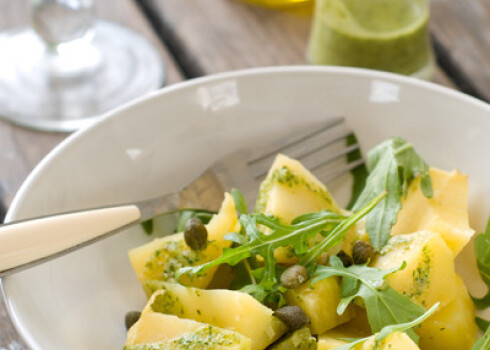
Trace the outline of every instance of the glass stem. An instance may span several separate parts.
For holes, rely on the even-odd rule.
[[[49,61],[50,70],[49,74],[56,78],[70,78],[89,73],[96,70],[99,66],[101,61],[100,54],[91,44],[94,33],[95,12],[93,0],[33,0],[32,5],[32,25],[36,32],[46,45],[46,52],[45,59]]]

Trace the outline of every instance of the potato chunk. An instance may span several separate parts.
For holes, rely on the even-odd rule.
[[[475,310],[474,305],[461,278],[456,275],[456,289],[450,291],[455,295],[455,299],[450,303],[441,309],[421,324],[420,328],[415,330],[420,337],[419,347],[423,350],[441,349],[448,350],[470,350],[477,338],[478,332],[478,328],[474,320],[475,316]]]
[[[286,332],[286,326],[277,318],[273,316],[273,311],[265,306],[249,295],[241,292],[229,290],[205,290],[168,283],[162,283],[165,292],[157,296],[152,306],[154,311],[171,314],[181,317],[191,319],[218,327],[235,331],[250,338],[252,342],[252,349],[257,350],[263,349],[276,340]]]
[[[313,334],[320,334],[350,320],[354,316],[354,312],[351,307],[347,308],[343,315],[338,315],[336,310],[340,300],[340,287],[338,278],[334,277],[330,277],[317,282],[311,286],[309,282],[296,289],[290,289],[286,291],[284,295],[286,300],[289,305],[296,305],[302,308],[310,318],[311,322],[310,328]]]
[[[326,187],[308,170],[299,162],[284,155],[278,154],[268,173],[267,177],[261,184],[257,200],[255,211],[270,215],[276,216],[284,223],[288,224],[296,217],[307,213],[316,212],[326,209],[336,212],[340,212],[340,208],[331,196]],[[297,262],[297,259],[289,247],[281,247],[275,250],[274,255],[278,263],[285,264],[293,264]]]
[[[129,345],[124,347],[123,350],[251,350],[251,343],[249,339],[237,333],[208,325],[205,325],[191,332],[183,334],[176,338],[154,343]]]
[[[143,310],[140,319],[129,329],[124,350],[144,350],[148,347],[154,350],[159,349],[165,350],[194,349],[250,350],[252,341],[248,338],[238,333],[222,329],[188,319],[181,319],[175,316],[160,313],[153,310],[152,305],[157,297],[165,291],[158,291],[152,296]]]
[[[407,296],[424,307],[429,308],[439,301],[443,307],[451,302],[454,298],[452,291],[456,289],[456,274],[454,269],[453,254],[439,234],[425,231],[405,235],[393,236],[382,250],[380,255],[375,258],[372,265],[383,270],[400,267],[405,261],[407,265],[404,269],[391,274],[387,278],[388,283],[397,291]]]
[[[276,216],[286,223],[290,223],[294,218],[300,215],[313,212],[317,212],[323,209],[328,209],[336,212],[340,212],[340,208],[331,196],[326,187],[308,170],[299,162],[286,156],[279,154],[276,158],[260,188],[256,205],[256,211]]]
[[[363,343],[356,345],[352,350],[420,350],[418,346],[403,332],[393,332],[381,341],[375,341],[374,336],[371,337]],[[354,335],[347,333],[337,332],[335,330],[319,336],[317,350],[332,350],[343,345],[349,344],[340,338],[352,338]]]
[[[468,185],[467,176],[463,175],[459,171],[446,172],[438,169],[430,168],[430,174],[432,181],[434,194],[432,198],[428,198],[424,196],[420,188],[420,179],[417,179],[410,184],[407,197],[402,200],[402,210],[399,212],[396,225],[392,228],[392,235],[404,234],[419,231],[430,231],[439,233],[451,250],[452,250],[454,258],[469,241],[475,232],[469,227],[468,212]]]
[[[223,247],[229,247],[231,242],[225,240],[224,235],[237,229],[238,220],[233,199],[227,192],[219,212],[211,220],[207,226],[208,234],[208,245],[203,251],[193,251],[186,244],[184,240],[183,233],[179,233],[158,239],[129,251],[129,257],[137,277],[142,284],[148,280],[175,281],[175,273],[180,267],[196,265],[205,263],[215,259],[221,255]],[[185,276],[179,281],[184,284],[201,288],[205,288],[210,282],[217,268],[211,268],[204,274],[191,280]]]
[[[205,324],[191,320],[183,319],[174,316],[150,311],[152,312],[143,312],[139,320],[129,329],[127,334],[126,345],[143,344],[158,342],[173,339],[185,333],[191,332],[205,325]]]

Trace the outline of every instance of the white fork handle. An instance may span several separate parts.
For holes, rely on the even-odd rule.
[[[141,213],[137,205],[123,205],[115,207],[95,209],[40,218],[0,226],[0,275],[7,273],[11,270],[65,251],[98,238],[109,232],[116,230],[138,221],[141,217]]]

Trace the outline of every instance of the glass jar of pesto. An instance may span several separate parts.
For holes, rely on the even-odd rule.
[[[434,57],[428,29],[429,9],[429,0],[316,0],[314,15],[308,48],[307,55],[309,61],[314,64],[360,67],[381,70],[428,79],[432,76],[434,65]]]

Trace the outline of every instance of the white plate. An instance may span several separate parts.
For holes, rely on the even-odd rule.
[[[398,135],[409,140],[430,164],[446,169],[457,168],[470,176],[470,199],[471,223],[477,231],[481,231],[490,212],[490,163],[487,158],[490,148],[490,108],[487,104],[445,88],[410,78],[358,69],[317,67],[281,67],[234,72],[195,80],[173,86],[112,112],[91,128],[75,134],[60,145],[38,166],[21,188],[8,215],[9,220],[67,210],[147,198],[185,184],[210,163],[224,154],[302,125],[340,115],[344,116],[357,134],[364,151],[387,137]],[[142,243],[148,238],[137,227],[56,260],[5,278],[3,284],[11,315],[18,329],[33,349],[56,350],[79,349],[104,350],[121,348],[125,338],[123,318],[126,311],[140,308],[144,302],[144,296],[130,266],[126,253],[129,248]],[[470,280],[472,290],[482,286]],[[473,279],[465,271],[465,279]]]

